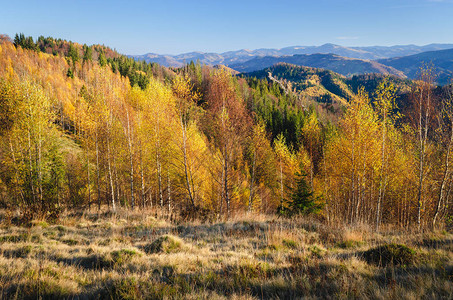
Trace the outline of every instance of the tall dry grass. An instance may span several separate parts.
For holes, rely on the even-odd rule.
[[[235,216],[231,219],[208,223],[197,221],[181,222],[156,210],[138,211],[119,210],[114,214],[105,210],[101,212],[65,212],[58,224],[50,224],[36,219],[29,228],[3,222],[0,228],[0,297],[23,299],[50,298],[78,298],[171,299],[175,298],[202,299],[350,298],[371,299],[448,299],[453,297],[453,235],[447,232],[414,233],[392,228],[385,228],[377,234],[368,226],[327,225],[314,219],[300,218],[289,220],[267,215],[244,214]],[[384,255],[384,249],[399,249],[405,244],[404,252],[395,251]],[[378,257],[379,261],[370,260],[368,252]],[[405,264],[399,264],[402,254]]]

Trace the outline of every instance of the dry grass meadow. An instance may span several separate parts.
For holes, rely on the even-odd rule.
[[[175,224],[158,217],[154,211],[140,212],[120,211],[115,214],[103,213],[65,214],[56,225],[35,220],[30,228],[8,224],[3,212],[0,233],[0,299],[225,299],[315,299],[320,298],[345,299],[453,299],[453,235],[447,232],[413,233],[387,229],[378,234],[365,226],[357,227],[328,226],[313,220],[305,219],[290,220],[258,215],[238,217],[230,221],[205,224],[197,222]]]

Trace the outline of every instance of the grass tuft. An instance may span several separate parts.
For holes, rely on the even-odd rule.
[[[149,254],[162,253],[172,253],[181,251],[183,249],[184,243],[181,239],[175,236],[171,235],[165,235],[156,239],[156,240],[151,243],[144,246],[144,251]]]
[[[114,251],[110,252],[112,259],[114,265],[121,265],[125,263],[127,263],[131,261],[133,257],[140,256],[141,256],[141,254],[135,250],[127,249],[123,249]]]
[[[364,259],[369,263],[379,266],[396,265],[410,265],[414,263],[416,256],[416,252],[412,249],[404,245],[392,243],[367,250],[363,255]]]

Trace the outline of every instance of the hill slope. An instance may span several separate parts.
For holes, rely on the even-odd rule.
[[[350,76],[355,74],[374,73],[379,73],[387,75],[396,75],[404,78],[405,76],[402,72],[397,70],[392,67],[386,66],[377,62],[343,57],[333,54],[314,54],[310,55],[298,55],[278,57],[268,57],[256,58],[241,64],[232,65],[229,67],[241,72],[251,72],[269,67],[275,64],[282,62],[302,66],[327,69],[346,76]]]
[[[293,65],[285,63],[280,63],[262,70],[242,74],[247,77],[255,77],[259,79],[266,79],[279,83],[285,90],[289,90],[302,96],[322,103],[338,103],[345,104],[356,94],[359,88],[363,86],[367,92],[372,93],[385,76],[381,74],[356,75],[349,78],[329,70],[300,66]],[[410,80],[400,78],[392,75],[390,79],[397,88],[399,94],[407,93],[410,89]]]
[[[402,57],[378,60],[379,63],[398,69],[404,72],[408,77],[413,79],[417,77],[421,68],[427,64],[432,64],[434,68],[434,73],[437,74],[437,82],[440,84],[448,84],[453,77],[453,49],[446,50],[425,52],[418,54]]]
[[[344,82],[345,77],[332,71],[308,67],[298,66],[284,63],[280,63],[263,70],[247,73],[246,76],[262,79],[266,78],[272,81],[277,82],[286,90],[290,90],[293,92],[297,92],[304,97],[308,97],[319,102],[330,103],[334,102],[345,103],[353,96],[347,85]]]

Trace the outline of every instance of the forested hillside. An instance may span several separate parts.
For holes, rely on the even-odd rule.
[[[152,207],[169,216],[185,219],[222,219],[246,212],[278,213],[284,216],[312,214],[328,222],[367,223],[378,229],[383,223],[405,227],[428,227],[451,223],[453,119],[451,86],[434,89],[433,74],[426,70],[418,81],[402,83],[385,77],[355,77],[348,79],[332,72],[282,65],[263,71],[265,76],[235,77],[227,70],[193,63],[171,70],[155,64],[139,63],[103,46],[88,46],[50,38],[32,39],[19,35],[12,41],[3,35],[0,47],[0,204],[11,211],[19,210],[23,223],[38,217],[55,220],[64,209],[96,210],[106,206],[115,211],[120,207],[134,210]],[[395,99],[401,94],[405,95],[404,110],[397,107]],[[305,78],[290,86],[279,79]],[[333,109],[324,103],[333,101],[341,103]],[[270,80],[265,72],[272,72],[275,80]]]
[[[243,73],[242,76],[250,78],[267,79],[271,81],[279,83],[281,87],[287,91],[309,100],[317,102],[318,106],[322,103],[346,105],[362,87],[363,87],[372,99],[373,94],[383,80],[387,79],[395,86],[397,96],[406,96],[411,90],[412,81],[394,76],[387,76],[380,74],[375,74],[355,75],[351,77],[347,77],[329,70],[306,67],[283,63],[280,63],[262,70],[249,73]]]

